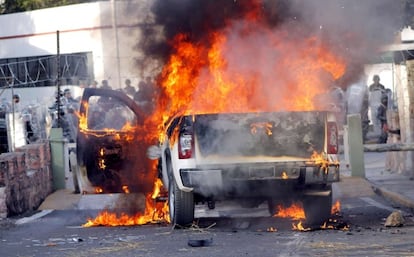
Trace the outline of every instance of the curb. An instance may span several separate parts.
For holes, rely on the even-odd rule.
[[[16,225],[21,225],[32,221],[38,219],[51,213],[54,210],[44,210],[40,212],[29,217],[25,217],[20,219],[15,222]]]
[[[399,204],[405,207],[409,208],[414,209],[414,201],[398,193],[392,192],[386,189],[380,187],[371,182],[370,182],[372,186],[374,192],[379,195],[391,201]]]

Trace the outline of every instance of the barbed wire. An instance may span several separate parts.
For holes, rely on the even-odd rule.
[[[14,87],[21,87],[30,85],[34,87],[44,83],[52,85],[56,83],[57,75],[57,56],[44,56],[31,59],[21,58],[21,60],[0,64],[0,76],[4,79],[0,83],[0,88],[6,84],[10,84],[3,78],[12,79]],[[69,54],[60,56],[61,76],[62,80],[72,80],[73,78],[82,79],[91,79],[91,71],[88,70],[88,56],[85,54]]]

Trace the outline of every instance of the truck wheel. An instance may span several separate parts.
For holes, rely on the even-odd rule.
[[[274,199],[270,198],[267,201],[268,205],[268,209],[271,216],[275,215],[277,210],[276,206],[277,204],[277,203]]]
[[[169,182],[169,191],[168,195],[170,220],[173,225],[186,226],[191,225],[194,219],[194,196],[192,192],[187,192],[183,191],[178,188],[177,184],[172,177]]]
[[[332,190],[330,186],[329,191],[329,195],[323,196],[306,196],[303,201],[303,205],[305,213],[306,219],[306,225],[309,226],[314,227],[322,225],[326,220],[327,222],[331,215],[332,201]]]

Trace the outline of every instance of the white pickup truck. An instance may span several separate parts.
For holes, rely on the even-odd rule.
[[[214,208],[216,201],[227,199],[236,200],[244,207],[255,207],[266,201],[272,215],[277,204],[293,201],[302,201],[305,212],[307,224],[320,224],[329,218],[332,205],[332,182],[339,181],[338,142],[338,132],[334,114],[326,111],[303,112],[239,113],[203,114],[174,117],[165,128],[165,138],[159,145],[148,148],[148,156],[153,159],[159,159],[159,175],[167,188],[171,223],[183,226],[193,223],[195,204],[206,204],[210,208]]]

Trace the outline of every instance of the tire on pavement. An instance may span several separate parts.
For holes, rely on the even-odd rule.
[[[310,196],[305,196],[303,200],[303,206],[306,218],[306,225],[309,226],[314,227],[318,226],[323,225],[324,222],[328,221],[331,215],[332,203],[332,187],[330,186],[325,189],[330,192],[328,195],[318,196],[314,195]]]
[[[172,177],[169,181],[169,188],[168,195],[169,207],[170,219],[173,226],[177,227],[176,225],[183,227],[187,227],[187,226],[191,225],[194,219],[194,211],[195,205],[194,200],[194,196],[192,192],[186,192],[179,189],[177,184]]]

